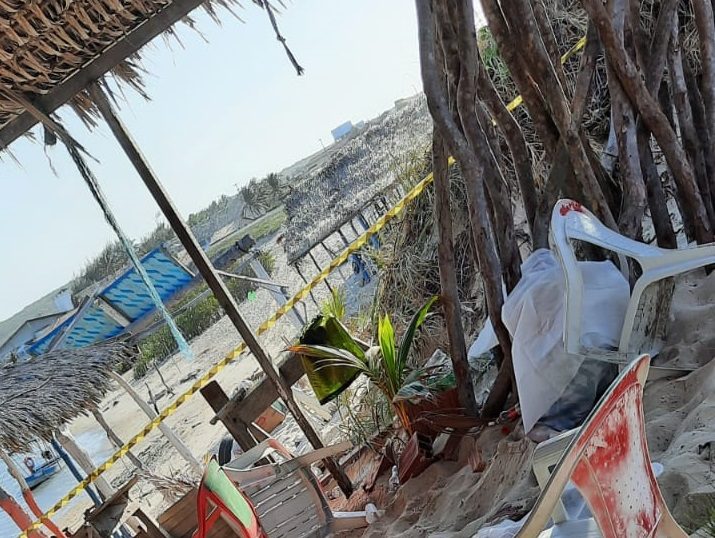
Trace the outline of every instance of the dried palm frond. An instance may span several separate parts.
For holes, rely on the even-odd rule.
[[[5,365],[0,371],[0,448],[9,452],[20,452],[28,450],[32,442],[38,439],[50,440],[55,431],[78,416],[86,414],[96,409],[104,396],[112,387],[110,373],[118,362],[129,360],[136,354],[136,350],[120,342],[111,342],[79,349],[65,349],[51,352],[22,363]]]

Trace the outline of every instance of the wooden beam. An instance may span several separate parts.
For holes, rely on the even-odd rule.
[[[107,96],[98,84],[94,83],[89,87],[90,95],[125,153],[155,200],[200,273],[204,278],[219,303],[240,334],[243,340],[285,403],[308,440],[315,449],[323,448],[323,442],[293,398],[291,389],[280,377],[274,366],[272,359],[260,343],[239,311],[238,306],[226,285],[218,274],[188,226],[181,217],[178,211],[124,125],[116,114]],[[325,461],[326,466],[347,497],[351,496],[353,489],[350,480],[334,459],[328,457]]]
[[[257,445],[256,441],[251,435],[245,422],[241,421],[235,414],[230,414],[222,418],[221,421],[233,438],[241,448],[242,450],[247,451]],[[212,381],[200,390],[202,395],[215,413],[219,413],[230,401],[228,397],[217,381]]]
[[[126,327],[132,323],[132,320],[128,318],[125,314],[108,302],[104,297],[99,296],[94,300],[94,304],[99,308],[111,319],[123,327]]]
[[[100,78],[124,60],[141,49],[145,45],[201,5],[206,0],[173,0],[172,2],[104,50],[96,57],[47,93],[32,97],[31,101],[40,109],[49,114],[70,100],[90,83]],[[6,147],[39,123],[29,112],[25,111],[0,128],[0,148]]]
[[[72,435],[68,430],[61,430],[56,433],[56,438],[58,442],[88,476],[94,471],[95,466],[89,455],[76,441]],[[105,478],[100,476],[93,482],[98,490],[103,499],[111,498],[114,493],[114,489],[110,485]]]
[[[215,423],[217,419],[223,421],[231,416],[247,424],[253,422],[280,397],[272,384],[268,379],[264,378],[245,395],[238,394],[233,397],[218,411],[211,423]],[[284,360],[279,363],[279,375],[286,385],[293,386],[305,373],[301,360],[295,353],[287,353]]]
[[[200,476],[203,476],[203,466],[193,455],[190,450],[173,431],[166,422],[161,422],[158,427],[173,447],[177,450],[184,460],[188,462],[192,470]],[[111,372],[110,375],[130,396],[145,414],[148,417],[152,420],[158,416],[156,412],[147,403],[131,386],[123,377],[115,372]]]

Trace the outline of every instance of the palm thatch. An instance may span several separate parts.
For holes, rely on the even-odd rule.
[[[423,147],[428,143],[431,133],[431,123],[424,96],[420,95],[398,102],[396,107],[367,123],[363,130],[345,142],[339,142],[338,147],[324,166],[304,179],[292,189],[285,202],[288,218],[284,247],[291,263],[305,255],[309,250],[374,199],[394,184],[397,170],[404,164],[405,157],[416,147]]]
[[[84,70],[91,63],[108,52],[120,41],[136,30],[151,25],[159,15],[177,5],[177,11],[191,3],[179,0],[0,0],[0,84],[5,91],[0,93],[0,131],[24,112],[24,107],[6,94],[21,95],[32,100],[47,96]],[[145,97],[143,78],[145,72],[141,65],[141,52],[137,51],[116,59],[109,68],[109,74],[124,86],[132,88]],[[65,96],[81,119],[90,125],[94,124],[98,113],[86,90],[79,88],[79,93]],[[275,22],[274,9],[270,0],[251,0],[266,12],[274,30],[299,74],[303,71],[286,46]],[[204,0],[202,6],[212,19],[219,23],[218,7],[231,11],[233,5],[240,5],[239,0]],[[156,23],[164,37],[176,37],[173,26]],[[180,21],[195,30],[195,20],[187,13]]]
[[[32,442],[38,439],[50,439],[55,431],[73,419],[96,409],[104,395],[111,389],[111,378],[109,374],[117,363],[130,360],[136,355],[136,350],[120,342],[115,341],[85,348],[54,351],[22,363],[5,365],[0,371],[0,449],[10,452],[21,452],[29,449]]]

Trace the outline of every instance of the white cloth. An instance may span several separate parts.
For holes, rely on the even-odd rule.
[[[529,432],[535,424],[563,394],[584,360],[584,356],[570,356],[565,353],[563,341],[565,302],[565,282],[562,267],[548,249],[538,249],[522,264],[522,278],[504,303],[502,318],[512,337],[512,354],[525,432]],[[629,284],[612,262],[579,262],[584,285],[581,342],[586,347],[612,349],[617,347],[630,295]],[[490,321],[470,348],[469,356],[473,359],[497,344]]]

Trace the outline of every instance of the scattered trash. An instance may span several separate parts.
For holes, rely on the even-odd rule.
[[[398,469],[397,465],[393,465],[392,469],[391,476],[388,482],[388,492],[392,493],[396,492],[400,485],[400,482],[398,473]]]

